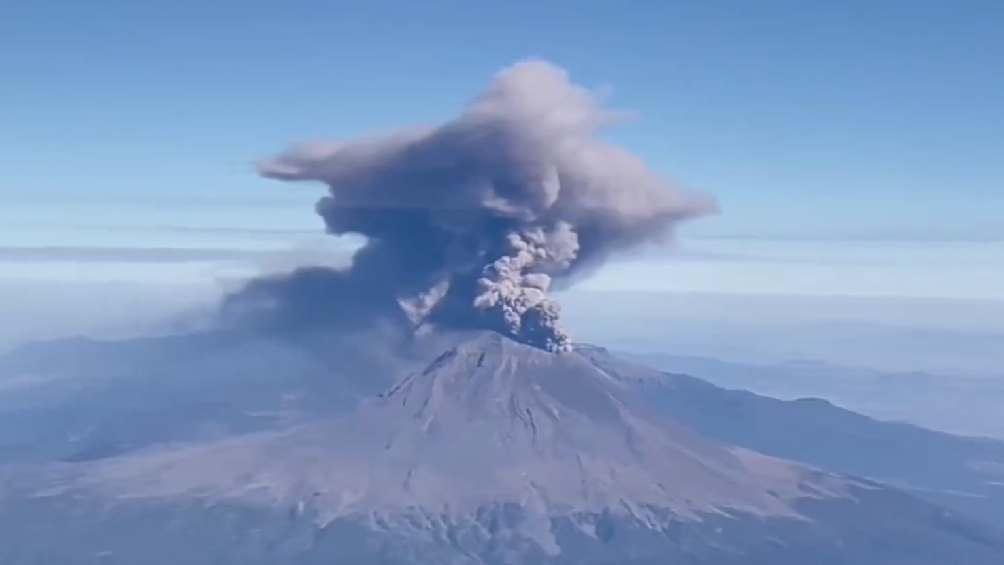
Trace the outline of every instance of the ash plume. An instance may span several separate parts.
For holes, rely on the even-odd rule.
[[[599,139],[598,132],[619,117],[603,108],[595,94],[569,81],[565,71],[545,61],[525,61],[502,71],[458,117],[437,127],[402,131],[387,136],[341,142],[303,144],[258,165],[261,175],[282,180],[321,181],[331,190],[315,207],[332,235],[357,234],[367,238],[347,269],[311,268],[278,277],[256,280],[229,299],[227,305],[241,311],[268,312],[284,324],[324,324],[354,326],[378,323],[399,324],[413,329],[426,324],[451,327],[489,328],[549,351],[569,350],[570,341],[559,325],[560,307],[547,296],[552,283],[565,282],[620,249],[670,233],[675,222],[714,211],[714,203],[706,197],[685,194],[653,173],[640,159]]]

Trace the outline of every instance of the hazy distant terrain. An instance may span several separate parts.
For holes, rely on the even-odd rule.
[[[817,397],[879,419],[908,422],[938,430],[969,435],[981,435],[1004,439],[1004,414],[1000,409],[1000,399],[1004,397],[1004,379],[963,377],[932,374],[924,372],[887,372],[808,361],[771,364],[737,363],[702,357],[636,353],[627,356],[668,371],[697,375],[721,387],[747,390],[777,398],[791,400],[806,397]]]
[[[742,364],[773,365],[804,361],[890,373],[924,372],[947,377],[1004,379],[1004,301],[884,296],[837,296],[599,291],[574,289],[561,297],[579,339],[634,353],[657,353],[715,359]]]

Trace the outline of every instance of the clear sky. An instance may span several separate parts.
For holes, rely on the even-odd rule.
[[[3,2],[0,20],[0,248],[0,279],[22,278],[103,280],[105,271],[124,278],[199,279],[207,270],[162,252],[176,247],[211,247],[220,252],[288,248],[316,250],[319,222],[310,208],[320,189],[256,179],[251,164],[297,140],[345,137],[437,122],[453,116],[498,70],[523,58],[540,56],[568,69],[575,81],[609,92],[609,105],[634,112],[637,118],[608,132],[610,138],[646,159],[653,167],[686,186],[714,193],[722,205],[722,215],[687,226],[683,262],[631,261],[586,283],[591,290],[748,291],[1004,300],[1004,1],[690,2],[378,2],[140,1],[64,2]],[[32,258],[22,247],[154,247],[145,263],[134,256],[82,263]],[[646,282],[644,288],[624,287],[626,280]]]
[[[677,181],[715,193],[723,203],[723,217],[700,228],[714,234],[799,237],[998,238],[1004,235],[1004,32],[1004,2],[926,2],[416,2],[54,2],[5,2],[0,23],[0,149],[4,156],[0,185],[7,211],[43,204],[48,213],[60,214],[60,206],[99,202],[107,208],[87,207],[89,224],[122,217],[116,206],[164,202],[184,208],[228,200],[282,203],[290,189],[253,178],[249,163],[297,139],[341,137],[442,120],[456,112],[499,68],[526,57],[544,57],[568,69],[577,82],[611,90],[610,104],[637,112],[637,120],[609,134]],[[280,222],[264,207],[244,211],[250,223]]]

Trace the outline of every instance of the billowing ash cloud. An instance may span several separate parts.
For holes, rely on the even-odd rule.
[[[564,70],[542,61],[528,61],[506,69],[455,119],[437,127],[354,141],[302,145],[260,165],[261,174],[275,179],[321,181],[330,186],[330,195],[319,200],[316,208],[332,234],[362,234],[367,240],[347,270],[306,269],[284,277],[256,280],[229,301],[231,306],[259,305],[272,310],[282,323],[324,323],[354,325],[380,322],[490,328],[554,352],[569,349],[569,339],[558,325],[560,308],[546,293],[554,280],[562,281],[620,249],[668,233],[676,221],[713,211],[710,199],[685,195],[655,175],[640,159],[597,138],[598,130],[616,119],[591,92],[570,82]]]

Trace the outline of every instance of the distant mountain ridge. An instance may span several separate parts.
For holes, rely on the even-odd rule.
[[[724,388],[749,390],[758,394],[783,399],[811,397],[824,398],[840,406],[882,420],[909,422],[920,426],[961,435],[986,436],[1004,440],[1004,418],[999,409],[999,399],[1004,397],[1004,379],[987,377],[965,377],[952,374],[935,374],[920,371],[896,372],[836,365],[819,361],[793,361],[769,364],[744,363],[697,356],[650,353],[618,353],[620,356],[672,372],[698,376]]]

